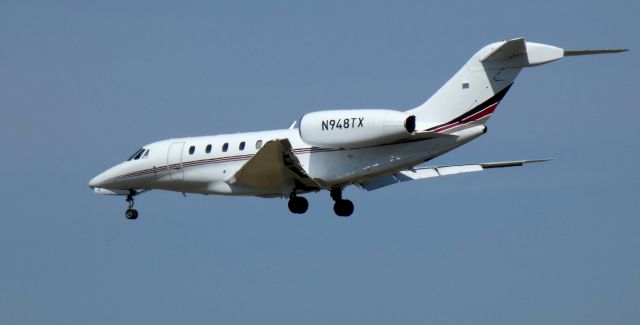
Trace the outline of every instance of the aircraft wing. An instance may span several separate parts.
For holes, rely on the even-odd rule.
[[[308,175],[291,149],[293,149],[288,139],[279,139],[266,142],[260,150],[250,159],[233,175],[226,180],[227,184],[270,190],[278,190],[287,188],[293,185],[299,189],[315,190],[321,188],[320,184]]]
[[[551,159],[541,159],[539,160],[526,160],[502,162],[481,163],[479,164],[461,165],[434,167],[418,168],[410,170],[403,170],[390,175],[383,176],[376,178],[360,182],[355,184],[369,191],[401,182],[443,176],[452,175],[461,173],[476,172],[493,168],[516,167],[531,163],[545,162]]]

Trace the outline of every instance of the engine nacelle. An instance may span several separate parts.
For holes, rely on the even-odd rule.
[[[398,111],[378,109],[358,109],[354,110],[335,110],[312,112],[301,117],[299,129],[302,140],[311,145],[320,147],[343,148],[357,148],[384,144],[408,138],[415,130],[415,116]]]

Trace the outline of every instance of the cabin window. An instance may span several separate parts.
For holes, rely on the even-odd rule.
[[[255,146],[256,149],[260,149],[261,148],[263,143],[262,140],[257,140]]]
[[[222,151],[225,152],[227,152],[229,144],[228,146],[228,143],[224,143],[222,147]]]
[[[245,146],[245,142],[243,142],[245,141],[241,142],[239,146],[239,150],[242,150],[240,151],[244,150]]]
[[[192,155],[194,154],[195,150],[195,146],[190,146],[189,150],[189,154]]]
[[[211,152],[212,146],[213,145],[209,144],[207,145],[205,150],[207,154]]]

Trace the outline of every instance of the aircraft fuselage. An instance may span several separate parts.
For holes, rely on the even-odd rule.
[[[152,143],[142,147],[149,151],[143,156],[123,162],[103,172],[90,181],[89,185],[101,192],[105,189],[125,191],[132,188],[143,189],[158,189],[188,193],[227,195],[276,196],[283,196],[295,187],[294,183],[289,184],[289,188],[253,188],[231,185],[228,181],[267,141],[279,139],[289,139],[293,147],[292,151],[298,158],[302,166],[311,177],[323,180],[326,185],[348,184],[354,181],[382,175],[413,166],[441,155],[483,134],[481,129],[474,133],[461,137],[439,138],[405,142],[354,149],[332,148],[319,148],[307,144],[300,138],[298,129],[285,129],[280,130],[170,139]],[[305,192],[302,188],[298,192]]]

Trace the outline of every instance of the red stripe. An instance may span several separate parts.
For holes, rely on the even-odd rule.
[[[252,153],[247,155],[230,156],[224,157],[214,158],[191,161],[184,162],[181,164],[175,164],[137,171],[115,177],[118,179],[141,176],[153,173],[161,172],[176,168],[185,168],[203,165],[227,162],[231,162],[247,160],[254,156]],[[338,151],[342,149],[327,148],[310,147],[306,148],[291,149],[294,153],[303,154],[318,152],[323,152]]]
[[[499,103],[498,102],[466,118],[459,122],[455,122],[441,127],[437,129],[433,130],[433,132],[439,133],[450,129],[457,126],[466,124],[481,119],[490,115],[494,112],[497,107]]]
[[[494,112],[497,107],[499,103],[496,103],[480,111],[475,114],[468,117],[463,120],[463,122],[468,123],[466,122],[474,121],[491,114]]]
[[[433,131],[434,132],[438,133],[449,129],[459,125],[462,123],[458,122],[455,122],[455,123],[443,126]]]

